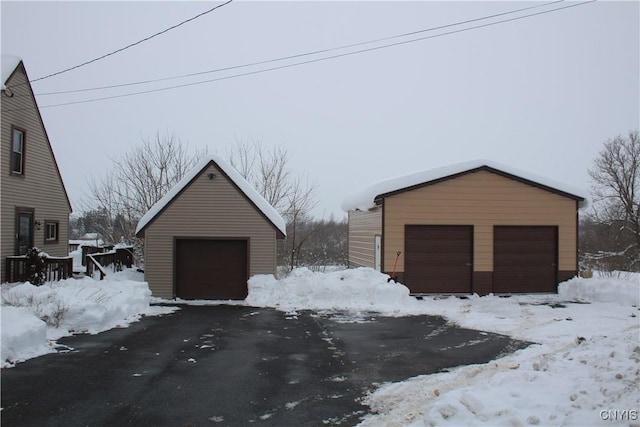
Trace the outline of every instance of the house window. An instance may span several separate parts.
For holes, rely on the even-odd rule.
[[[45,225],[44,229],[45,233],[45,243],[57,243],[59,239],[59,221],[45,221]]]
[[[24,174],[24,164],[25,142],[25,131],[17,128],[12,128],[12,141],[11,164],[11,174],[22,175]]]

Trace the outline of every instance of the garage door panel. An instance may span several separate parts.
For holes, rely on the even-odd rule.
[[[244,299],[247,295],[247,281],[248,275],[247,256],[247,240],[187,239],[177,239],[176,244],[176,295],[181,298],[188,299]]]
[[[495,226],[494,231],[494,293],[526,293],[557,292],[557,255],[558,251],[557,226]]]
[[[405,268],[404,281],[412,293],[470,293],[471,289],[473,242],[473,226],[411,225],[407,225],[405,229]]]

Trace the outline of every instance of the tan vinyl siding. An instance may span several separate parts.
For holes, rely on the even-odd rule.
[[[384,254],[394,254],[398,251],[404,251],[404,233],[406,224],[457,225],[472,225],[474,229],[474,252],[473,257],[474,271],[493,271],[493,225],[551,225],[558,226],[559,254],[559,270],[576,270],[576,243],[577,239],[576,220],[576,201],[572,199],[487,171],[481,171],[462,175],[458,177],[398,194],[385,198],[385,223]],[[393,267],[394,257],[387,255],[384,261],[384,271],[390,271]],[[397,271],[404,272],[404,257],[400,256]]]
[[[0,151],[1,237],[1,280],[5,281],[5,257],[14,255],[15,245],[15,207],[34,208],[34,221],[40,222],[40,227],[34,227],[34,245],[52,256],[68,256],[69,218],[70,210],[66,193],[58,173],[54,158],[26,77],[19,67],[6,84],[14,97],[9,97],[2,93],[1,97],[1,147]],[[24,175],[11,175],[11,156],[12,126],[25,130]],[[45,220],[59,221],[58,242],[45,244]]]
[[[370,211],[350,211],[348,219],[349,223],[348,239],[349,257],[349,263],[352,265],[375,268],[375,235],[382,235],[382,211],[380,208]]]
[[[249,252],[249,276],[257,274],[276,274],[276,230],[265,218],[225,176],[222,172],[211,165],[200,173],[191,184],[168,205],[145,229],[145,277],[155,297],[174,298],[174,238],[248,238]],[[208,177],[208,173],[215,173],[216,177],[212,181]]]

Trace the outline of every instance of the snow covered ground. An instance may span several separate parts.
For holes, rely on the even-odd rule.
[[[527,348],[486,364],[458,367],[442,373],[420,376],[401,382],[382,385],[363,400],[374,413],[363,420],[362,426],[500,425],[511,426],[542,425],[625,425],[640,426],[640,275],[628,275],[624,280],[611,278],[573,279],[561,284],[557,295],[521,295],[508,297],[426,298],[420,301],[409,296],[407,287],[387,281],[387,277],[370,269],[357,269],[319,273],[299,268],[285,278],[277,280],[271,276],[255,276],[249,280],[249,297],[242,304],[277,308],[284,311],[307,309],[347,311],[343,319],[357,321],[364,313],[372,311],[391,316],[423,314],[440,315],[460,326],[505,334],[536,343]],[[151,297],[147,285],[131,270],[101,282],[90,279],[69,280],[36,288],[29,284],[2,285],[2,365],[7,368],[18,361],[56,350],[55,338],[77,332],[93,333],[130,323],[145,315],[166,313],[173,308],[150,306]],[[194,301],[190,304],[220,304],[228,302]],[[66,310],[58,323],[56,315],[61,307]]]

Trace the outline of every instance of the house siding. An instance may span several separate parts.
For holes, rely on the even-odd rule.
[[[20,65],[6,84],[8,90],[1,93],[1,121],[0,128],[2,145],[0,156],[0,180],[1,204],[0,211],[1,219],[0,223],[1,280],[5,282],[5,257],[15,255],[15,237],[16,207],[34,208],[34,221],[40,222],[40,227],[34,227],[34,245],[52,256],[68,256],[69,216],[71,212],[67,196],[59,174],[55,159],[42,122],[26,75]],[[11,153],[12,131],[14,127],[25,131],[24,175],[11,175]],[[58,221],[58,242],[45,244],[45,221]],[[6,95],[13,92],[12,98]]]
[[[474,243],[473,262],[474,276],[483,278],[482,283],[490,279],[488,275],[474,274],[493,271],[493,229],[495,225],[549,225],[558,227],[558,270],[566,275],[577,270],[577,256],[576,252],[577,236],[576,221],[577,209],[576,200],[487,171],[479,171],[386,197],[384,201],[385,212],[383,248],[384,258],[383,271],[392,271],[396,251],[404,251],[405,225],[472,225],[474,230],[473,239]],[[404,255],[400,255],[396,270],[402,274],[404,270]]]
[[[145,277],[154,296],[171,299],[175,296],[174,270],[175,238],[248,239],[249,251],[249,277],[258,274],[276,274],[276,231],[274,227],[226,177],[224,173],[212,164],[201,172],[145,229]],[[211,172],[217,175],[212,181],[206,176]]]
[[[382,235],[382,209],[377,208],[369,211],[350,211],[348,215],[348,252],[349,264],[352,266],[362,266],[375,268],[375,235]]]

